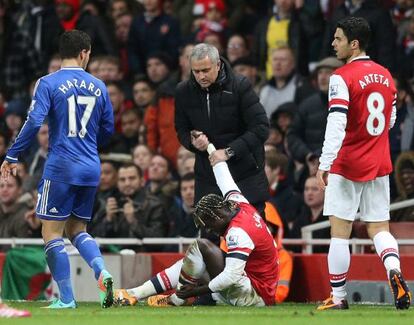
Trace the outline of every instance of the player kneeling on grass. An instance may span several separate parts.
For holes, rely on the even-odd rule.
[[[176,287],[178,292],[170,295],[158,295],[148,298],[148,304],[152,306],[189,305],[194,297],[209,296],[213,301],[238,306],[262,306],[275,304],[275,294],[279,272],[279,262],[276,244],[264,221],[253,207],[240,192],[231,175],[227,165],[219,152],[210,144],[207,150],[210,155],[210,160],[217,183],[225,198],[215,194],[209,194],[205,196],[197,203],[194,213],[194,220],[196,225],[224,237],[228,248],[225,258],[219,247],[215,245],[206,239],[198,239],[194,241],[187,251],[185,257],[157,276],[135,289],[127,290],[123,289],[115,291],[115,302],[123,304],[135,304],[137,300],[158,292]],[[210,282],[202,281],[206,278],[210,278]]]

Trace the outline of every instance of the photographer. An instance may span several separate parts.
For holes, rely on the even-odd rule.
[[[166,236],[168,227],[168,221],[162,205],[159,199],[152,195],[147,193],[143,187],[144,182],[142,172],[139,167],[132,164],[125,164],[119,168],[117,185],[119,193],[118,195],[107,198],[106,204],[101,207],[95,216],[99,221],[94,230],[94,235],[100,237],[136,238],[153,237],[162,237]]]

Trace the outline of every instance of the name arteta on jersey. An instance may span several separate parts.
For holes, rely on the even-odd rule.
[[[363,77],[363,78],[359,80],[359,83],[361,87],[361,89],[363,89],[368,85],[372,83],[377,83],[382,84],[388,87],[389,87],[390,83],[388,78],[380,74],[368,74],[364,76]]]
[[[96,87],[94,83],[92,82],[85,82],[85,80],[78,81],[80,80],[73,78],[75,79],[70,80],[66,80],[66,83],[62,83],[60,87],[59,85],[59,90],[64,94],[71,88],[75,87],[78,88],[82,88],[86,89],[98,97],[101,96],[102,92],[100,88]]]

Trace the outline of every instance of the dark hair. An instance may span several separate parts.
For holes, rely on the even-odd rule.
[[[193,214],[194,221],[197,227],[205,227],[205,220],[215,220],[222,219],[222,216],[217,212],[222,209],[227,210],[229,213],[234,205],[234,201],[229,200],[225,200],[220,196],[216,194],[209,194],[202,197],[196,205]]]
[[[364,51],[367,47],[370,39],[371,30],[368,22],[364,18],[360,17],[347,17],[337,22],[337,27],[343,30],[344,34],[347,38],[349,43],[354,40],[357,40],[359,43],[359,48]]]
[[[273,170],[277,168],[280,168],[280,170],[283,175],[287,175],[288,169],[288,159],[286,155],[285,154],[271,151],[265,153],[265,164],[267,165]]]
[[[116,171],[118,171],[119,167],[119,163],[116,162],[112,160],[101,160],[101,165],[104,164],[108,164],[112,166],[112,168]]]
[[[155,90],[156,90],[156,86],[151,80],[150,81],[146,75],[142,74],[143,75],[139,75],[136,77],[134,79],[132,86],[133,87],[138,83],[146,83],[150,89]]]
[[[172,172],[174,168],[170,160],[164,155],[160,153],[155,153],[152,158],[151,160],[158,156],[159,157],[160,157],[166,161],[167,163],[167,168],[168,172]]]
[[[122,86],[122,83],[119,81],[109,81],[105,83],[106,87],[113,86],[115,87],[121,92],[125,95],[125,92]]]
[[[143,114],[139,109],[134,108],[126,110],[121,113],[121,118],[125,116],[131,115],[135,115],[139,120],[142,120],[143,118]]]
[[[181,177],[180,181],[181,183],[185,181],[190,181],[195,180],[195,174],[192,172],[188,172],[190,173],[187,173]]]
[[[91,40],[90,36],[86,33],[82,31],[76,30],[70,30],[72,31],[67,31],[63,33],[60,37],[59,49],[59,53],[62,59],[77,58],[80,52],[84,50],[89,51],[91,48]]]
[[[121,168],[125,169],[130,168],[135,168],[140,178],[144,177],[143,176],[143,173],[141,168],[138,166],[132,163],[125,163],[123,164],[119,167],[118,171],[118,173]]]

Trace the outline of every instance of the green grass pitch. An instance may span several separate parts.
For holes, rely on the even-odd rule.
[[[227,324],[242,325],[246,324],[261,325],[270,324],[274,325],[297,324],[304,325],[313,324],[321,325],[325,324],[336,325],[344,324],[349,325],[364,325],[373,324],[380,325],[391,324],[395,325],[404,324],[414,324],[414,308],[403,311],[398,311],[390,305],[351,305],[349,310],[341,311],[332,311],[316,312],[314,304],[295,304],[289,303],[271,307],[259,308],[218,306],[208,307],[153,308],[146,306],[121,307],[102,310],[97,303],[80,303],[78,309],[66,310],[56,310],[40,309],[47,303],[35,302],[8,302],[13,307],[31,310],[32,318],[20,319],[8,319],[0,318],[0,325],[17,324],[62,325],[147,325],[153,324],[162,325],[173,325],[177,324],[190,325],[204,325]]]

